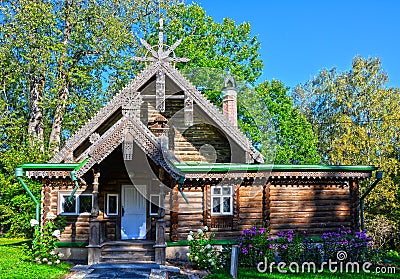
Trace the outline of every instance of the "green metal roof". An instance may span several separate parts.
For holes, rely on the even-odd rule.
[[[24,164],[20,167],[25,170],[48,169],[61,169],[65,170],[65,169],[69,170],[73,170],[79,166],[80,166],[80,164],[68,163],[62,163],[56,164],[47,163],[43,164]]]
[[[180,163],[175,165],[180,171],[184,173],[207,172],[214,172],[216,173],[232,171],[289,171],[320,171],[324,172],[341,171],[347,171],[370,172],[376,170],[377,168],[373,166],[347,165],[283,165],[261,164],[249,164],[227,163],[216,163],[212,164],[208,163],[195,163],[191,162],[189,163]],[[86,163],[87,159],[80,163],[64,163],[52,164],[48,163],[42,164],[24,164],[20,167],[25,170],[46,169],[52,169],[75,170],[79,169],[82,165]]]
[[[246,164],[224,163],[216,163],[212,164],[204,163],[180,163],[175,165],[178,169],[184,173],[207,172],[216,172],[214,173],[233,171],[300,171],[321,171],[325,172],[340,171],[349,171],[370,172],[376,170],[376,167],[372,166],[358,166],[334,165],[330,166],[326,165],[283,165],[261,164]]]
[[[32,164],[23,164],[20,168],[27,170],[48,169],[52,169],[69,170],[77,170],[85,164],[89,159],[90,158],[87,158],[80,163],[52,163]]]

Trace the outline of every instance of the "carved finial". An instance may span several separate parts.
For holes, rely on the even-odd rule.
[[[132,59],[136,61],[149,62],[153,62],[157,61],[164,62],[187,62],[190,60],[187,58],[170,57],[170,54],[181,44],[182,40],[180,39],[171,46],[168,49],[164,50],[164,38],[163,27],[164,27],[162,17],[159,19],[159,23],[158,46],[152,46],[144,39],[140,39],[141,44],[151,53],[151,57],[133,57]],[[155,47],[158,49],[155,51]]]
[[[162,31],[163,31],[163,18],[160,18],[159,21],[159,30]]]
[[[90,135],[89,140],[91,144],[95,143],[100,137],[101,136],[97,133],[94,133]]]
[[[235,80],[232,75],[229,74],[225,77],[224,82],[224,88],[236,88],[236,84]]]

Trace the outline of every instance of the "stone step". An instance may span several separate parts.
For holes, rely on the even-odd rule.
[[[127,255],[126,253],[122,253],[120,254],[106,255],[102,255],[100,258],[100,262],[115,263],[154,263],[155,259],[155,255],[146,255],[148,256],[141,255],[135,254],[137,255]]]
[[[134,241],[117,241],[107,242],[102,245],[101,252],[100,262],[111,263],[132,263],[136,262],[145,263],[154,263],[155,255],[153,246],[155,241],[141,240],[136,240]]]
[[[102,252],[115,252],[138,253],[145,253],[149,251],[152,252],[154,252],[154,248],[152,246],[147,248],[143,247],[131,246],[110,246],[106,247],[103,247]]]

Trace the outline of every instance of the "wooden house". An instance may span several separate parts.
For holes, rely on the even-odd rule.
[[[358,228],[358,181],[371,177],[374,167],[361,166],[279,165],[264,164],[264,158],[237,127],[235,80],[228,76],[222,89],[223,99],[222,112],[208,101],[171,63],[187,61],[170,55],[180,42],[164,50],[162,29],[159,35],[159,47],[155,49],[142,41],[152,56],[136,59],[150,63],[136,77],[74,135],[66,143],[63,149],[46,164],[28,164],[21,166],[26,176],[41,179],[43,183],[40,213],[41,223],[51,216],[65,216],[67,225],[61,236],[61,246],[68,258],[87,258],[89,263],[105,262],[154,261],[162,264],[168,255],[173,256],[166,244],[186,239],[189,232],[207,226],[216,233],[216,239],[233,239],[240,236],[242,229],[269,224],[273,233],[281,230],[296,229],[318,232],[336,229],[342,226],[354,229]]]

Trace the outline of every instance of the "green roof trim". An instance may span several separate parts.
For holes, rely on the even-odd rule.
[[[28,170],[45,169],[62,169],[73,170],[81,164],[65,163],[54,164],[50,163],[44,163],[42,164],[24,164],[20,167],[25,170],[30,169]]]
[[[85,160],[80,163],[40,163],[42,164],[30,163],[21,165],[20,168],[27,170],[47,169],[55,169],[76,171],[80,169],[89,159],[90,158],[86,158]]]
[[[212,164],[204,163],[180,163],[175,165],[181,172],[185,173],[208,172],[206,173],[214,172],[216,173],[232,171],[290,171],[320,171],[324,172],[341,171],[350,171],[367,172],[371,172],[377,169],[376,167],[372,166],[360,166],[338,165],[283,165],[261,164],[246,164],[224,163],[216,163]]]
[[[87,246],[88,244],[88,242],[57,242],[55,243],[58,248],[82,248]]]
[[[233,245],[237,243],[237,241],[235,240],[211,240],[211,244],[214,245]],[[189,241],[187,240],[182,240],[178,241],[174,241],[176,242],[168,241],[167,242],[167,246],[170,247],[184,246],[188,246],[189,245]]]

